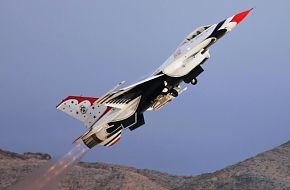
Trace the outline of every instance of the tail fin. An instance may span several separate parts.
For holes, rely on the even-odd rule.
[[[91,97],[73,96],[69,96],[63,100],[56,107],[57,109],[62,111],[73,117],[78,120],[79,120],[84,123],[87,128],[89,128],[100,119],[109,111],[111,110],[111,107],[100,104],[97,103],[98,98]]]

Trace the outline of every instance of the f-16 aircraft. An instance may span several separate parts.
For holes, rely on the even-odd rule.
[[[187,89],[182,86],[186,83],[197,84],[197,77],[204,71],[202,67],[206,60],[210,58],[209,49],[216,41],[220,39],[234,28],[249,14],[252,8],[228,18],[216,24],[201,26],[190,33],[182,42],[175,51],[154,73],[144,80],[121,89],[117,90],[123,82],[118,84],[103,96],[99,98],[78,96],[69,96],[60,102],[57,106],[58,109],[77,119],[84,123],[88,130],[87,132],[74,141],[77,142],[83,142],[87,147],[92,148],[97,145],[111,146],[120,140],[121,136],[121,132],[125,129],[134,130],[145,124],[143,113],[148,110],[158,110],[174,99]]]

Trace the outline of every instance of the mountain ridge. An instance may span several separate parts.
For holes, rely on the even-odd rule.
[[[247,189],[251,190],[283,189],[290,190],[290,140],[288,142],[270,150],[264,152],[215,172],[203,174],[195,176],[178,176],[147,169],[139,169],[132,167],[102,163],[95,163],[79,162],[66,172],[64,177],[58,187],[62,190],[69,189],[147,189],[172,189],[176,190],[195,189]],[[46,163],[51,159],[51,155],[40,153],[28,153],[20,154],[2,150],[0,148],[0,189],[4,189],[18,182],[35,169]]]

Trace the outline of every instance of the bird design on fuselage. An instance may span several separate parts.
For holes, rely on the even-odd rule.
[[[197,84],[197,77],[204,71],[202,67],[206,60],[210,58],[209,49],[211,46],[234,28],[249,14],[251,9],[228,18],[216,24],[203,26],[198,28],[190,33],[182,42],[174,52],[154,73],[144,80],[121,89],[116,90],[123,82],[119,83],[101,98],[77,96],[69,96],[60,102],[57,106],[58,109],[79,120],[84,123],[88,130],[85,134],[80,136],[75,142],[82,141],[87,147],[92,148],[97,145],[111,146],[120,140],[122,130],[127,129],[133,130],[145,124],[143,113],[148,110],[158,110],[171,101],[187,89],[181,86],[185,83]]]

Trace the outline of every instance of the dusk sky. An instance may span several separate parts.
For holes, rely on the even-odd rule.
[[[0,148],[21,153],[29,151],[34,152],[45,152],[58,157],[71,147],[72,141],[87,131],[82,123],[57,110],[55,106],[68,95],[101,96],[118,82],[125,80],[127,85],[142,79],[150,74],[166,60],[188,33],[199,26],[216,23],[237,13],[255,7],[253,12],[229,34],[222,39],[210,49],[211,58],[205,63],[204,71],[199,78],[197,86],[188,85],[188,90],[160,111],[151,111],[144,114],[146,124],[136,130],[123,132],[121,141],[112,147],[95,147],[84,156],[83,161],[112,163],[141,168],[147,168],[180,175],[195,175],[207,172],[212,172],[250,157],[284,143],[290,139],[290,55],[289,51],[290,17],[290,2],[285,0],[269,1],[235,1],[225,0],[215,1],[205,0],[201,1],[185,0],[168,1],[162,0],[132,1],[68,0],[1,0],[0,6],[0,96],[2,108],[0,110]]]

